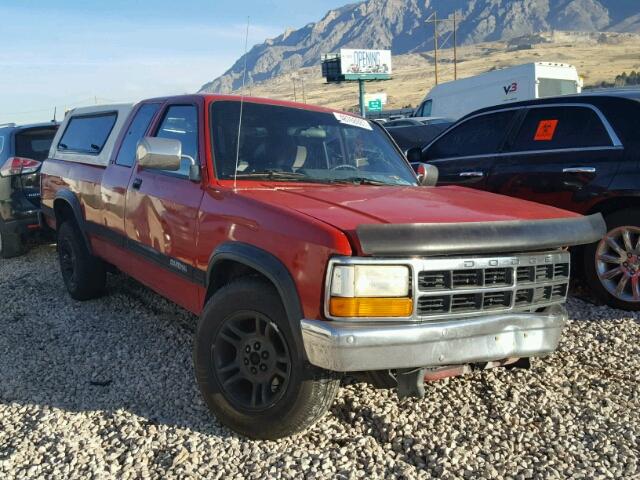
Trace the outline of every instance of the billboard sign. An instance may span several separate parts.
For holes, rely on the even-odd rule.
[[[390,78],[392,73],[391,54],[391,50],[374,50],[352,49],[340,49],[341,72],[346,80],[385,80]]]

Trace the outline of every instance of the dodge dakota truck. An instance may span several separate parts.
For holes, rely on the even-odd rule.
[[[71,297],[80,300],[96,298],[104,289],[106,272],[117,269],[199,316],[193,355],[195,375],[205,401],[218,420],[241,434],[256,438],[278,438],[302,431],[323,416],[336,396],[341,374],[365,375],[378,385],[397,386],[399,396],[424,395],[424,379],[470,367],[489,367],[548,354],[556,349],[568,315],[564,308],[570,276],[569,246],[597,241],[605,233],[601,215],[586,217],[548,206],[456,186],[434,188],[434,171],[426,167],[418,178],[396,144],[379,125],[349,114],[317,107],[265,99],[212,95],[194,95],[145,100],[134,107],[119,132],[113,130],[121,112],[103,107],[99,113],[65,121],[42,168],[41,195],[45,222],[57,231],[61,276]],[[76,129],[88,137],[102,139],[118,133],[113,152],[107,161],[72,162],[64,157],[73,147],[62,139],[77,121]],[[86,144],[85,155],[97,154],[101,146],[80,136],[74,145]]]

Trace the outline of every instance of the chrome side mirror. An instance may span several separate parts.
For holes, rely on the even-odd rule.
[[[439,173],[438,169],[435,165],[424,163],[418,163],[413,165],[414,166],[419,182],[421,186],[435,186],[438,181]]]
[[[153,137],[145,137],[137,144],[136,155],[137,164],[141,168],[174,171],[179,170],[182,156],[181,151],[182,147],[181,142],[177,140]]]
[[[182,146],[180,140],[154,137],[144,137],[138,144],[136,151],[136,156],[137,162],[140,168],[172,171],[176,171],[180,169],[182,158],[186,159],[190,162],[189,175],[190,180],[196,182],[200,181],[201,177],[200,166],[196,160],[190,156],[182,154]]]

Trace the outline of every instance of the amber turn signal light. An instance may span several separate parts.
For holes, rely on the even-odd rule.
[[[407,317],[411,315],[413,310],[413,303],[411,298],[362,298],[332,297],[330,300],[330,314],[334,317]]]

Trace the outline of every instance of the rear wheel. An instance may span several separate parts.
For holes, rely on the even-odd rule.
[[[598,243],[587,246],[584,251],[584,264],[585,280],[594,294],[607,304],[617,308],[628,310],[640,310],[640,209],[625,209],[611,214],[606,217],[607,235]]]
[[[301,353],[296,349],[293,335],[278,293],[270,283],[259,278],[244,278],[224,287],[209,300],[201,317],[196,335],[194,354],[194,361],[197,380],[208,407],[224,425],[250,438],[275,439],[294,434],[307,428],[323,416],[333,402],[340,383],[333,373],[306,366]]]
[[[18,256],[24,253],[24,244],[21,235],[17,233],[9,232],[0,232],[0,257],[5,258],[10,258]]]
[[[58,228],[57,247],[61,272],[66,287],[71,297],[77,300],[87,300],[99,297],[103,292],[106,281],[105,265],[100,259],[90,254],[78,228],[72,222],[66,221]]]

